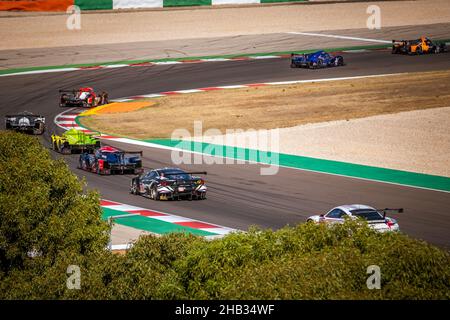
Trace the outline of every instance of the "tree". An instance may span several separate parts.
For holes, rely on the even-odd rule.
[[[81,263],[83,258],[104,250],[108,240],[108,224],[101,220],[101,212],[98,193],[90,191],[83,192],[83,184],[70,170],[64,161],[51,159],[49,151],[43,147],[35,137],[12,132],[0,132],[0,277],[22,274],[29,279],[46,273],[49,268],[56,265],[61,256],[70,257],[77,263]],[[64,289],[65,280],[58,284]],[[17,285],[22,281],[15,279]],[[66,277],[65,271],[61,276]]]

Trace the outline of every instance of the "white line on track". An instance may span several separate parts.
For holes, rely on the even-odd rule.
[[[182,62],[178,61],[162,61],[160,62],[152,62],[153,64],[158,65],[167,65],[178,64],[182,64]]]
[[[186,90],[180,90],[176,92],[181,93],[185,93],[183,94],[190,93],[194,93],[203,92],[202,90],[198,89],[188,89]]]
[[[127,64],[113,64],[109,65],[101,65],[102,68],[120,68],[130,66]]]
[[[165,96],[162,94],[148,94],[146,95],[142,95],[142,97],[147,98],[152,98]],[[116,100],[114,101],[118,101],[120,100]]]
[[[269,55],[265,55],[267,56],[249,56],[250,58],[258,60],[265,59],[270,59],[279,58],[279,56],[275,56],[271,55],[271,56]]]
[[[0,77],[14,76],[17,75],[26,75],[35,74],[48,73],[61,72],[76,71],[81,69],[79,68],[59,68],[57,69],[53,69],[39,70],[29,71],[19,72],[7,74],[0,75]]]
[[[302,35],[309,36],[325,37],[332,38],[343,39],[361,41],[371,42],[382,43],[392,43],[392,41],[375,39],[366,38],[354,37],[338,35],[325,34],[317,33],[297,32],[288,32],[288,34]]]
[[[229,61],[233,59],[228,58],[207,58],[205,59],[200,59],[201,61],[210,62],[214,62]]]

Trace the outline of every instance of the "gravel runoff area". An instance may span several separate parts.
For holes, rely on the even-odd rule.
[[[124,43],[144,41],[155,41],[262,34],[320,30],[324,31],[366,28],[366,23],[369,16],[366,12],[369,4],[377,4],[381,10],[382,27],[413,25],[423,25],[450,22],[450,0],[419,0],[415,1],[384,1],[305,5],[260,6],[237,8],[220,8],[161,11],[102,12],[81,14],[81,30],[69,30],[66,26],[66,14],[40,16],[33,15],[13,16],[0,14],[0,35],[1,41],[0,50],[28,48],[36,48]]]
[[[448,107],[410,111],[398,113],[373,116],[365,118],[315,123],[279,129],[280,144],[279,149],[281,153],[292,154],[311,157],[408,171],[450,177],[450,159],[449,155],[450,145],[450,106]],[[204,137],[203,142],[213,142],[218,138],[225,141],[233,141],[233,146],[247,147],[245,134],[236,134],[231,137],[221,136],[217,137]],[[269,129],[269,136],[273,134]]]

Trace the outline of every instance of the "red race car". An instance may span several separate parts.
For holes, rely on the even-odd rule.
[[[108,95],[105,91],[98,95],[91,87],[84,87],[77,89],[69,90],[58,90],[61,94],[60,101],[60,107],[82,107],[86,108],[93,107],[109,103],[108,99]]]
[[[143,172],[142,163],[142,151],[123,151],[109,146],[106,146],[96,149],[94,153],[86,152],[80,154],[79,161],[79,168],[86,171],[90,171],[95,173],[105,175],[116,174],[140,174]]]

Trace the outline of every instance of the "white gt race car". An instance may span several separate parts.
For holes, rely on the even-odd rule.
[[[324,223],[344,223],[346,216],[352,219],[361,218],[368,222],[369,227],[379,232],[399,231],[399,226],[396,220],[386,216],[386,211],[396,211],[400,213],[403,212],[403,208],[395,209],[376,209],[366,205],[355,204],[351,205],[344,205],[333,208],[327,213],[323,215],[318,215],[310,216],[307,220],[307,222]]]

